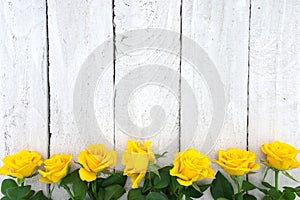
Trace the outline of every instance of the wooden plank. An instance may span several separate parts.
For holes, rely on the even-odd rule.
[[[251,7],[250,56],[250,79],[249,102],[249,148],[254,151],[259,155],[259,159],[265,159],[260,150],[260,146],[264,143],[270,143],[277,140],[291,144],[299,149],[300,145],[299,124],[299,108],[300,60],[300,52],[299,48],[300,38],[300,6],[299,1],[261,1],[253,0]],[[288,180],[280,175],[281,185],[297,185],[295,182]],[[261,182],[261,177],[257,175],[252,178],[255,182]],[[293,174],[299,179],[296,169]],[[275,181],[270,176],[267,181]],[[266,168],[262,167],[261,173]]]
[[[226,111],[226,115],[223,127],[214,147],[211,149],[212,155],[215,155],[216,150],[225,149],[229,147],[246,148],[246,132],[247,110],[247,72],[248,68],[247,64],[248,40],[248,9],[249,5],[247,1],[233,2],[225,2],[222,4],[216,1],[208,1],[202,2],[194,1],[192,2],[184,2],[183,7],[183,35],[189,37],[197,43],[206,51],[211,59],[214,63],[224,85],[225,94],[227,99]],[[199,73],[191,68],[188,64],[183,61],[182,66],[182,75],[190,84],[193,89],[195,94],[199,96],[198,106],[203,112],[199,111],[201,125],[198,133],[200,137],[197,142],[201,143],[202,135],[208,128],[212,117],[211,99],[207,98],[209,94],[208,89],[209,85],[204,85],[206,77],[199,77]],[[189,146],[189,144],[181,144],[184,146]]]
[[[47,157],[48,147],[48,125],[47,100],[48,96],[47,89],[47,53],[46,30],[46,2],[37,0],[35,1],[0,1],[0,25],[1,29],[0,34],[0,94],[1,98],[0,105],[0,139],[0,157],[1,161],[7,155],[14,154],[23,149],[39,152],[45,159]],[[46,185],[38,183],[37,177],[25,182],[33,185],[33,189],[46,189]],[[5,178],[1,175],[0,182]]]
[[[79,152],[83,150],[90,144],[100,143],[113,144],[114,127],[112,99],[113,99],[113,65],[107,66],[104,74],[88,74],[91,78],[85,77],[86,73],[85,68],[90,63],[96,64],[102,56],[94,57],[88,57],[98,47],[110,37],[112,37],[113,30],[112,21],[112,5],[110,0],[80,1],[82,0],[69,0],[65,1],[49,1],[49,39],[50,63],[51,123],[51,155],[58,153],[71,153],[76,161]],[[57,190],[54,195],[54,199],[67,199],[64,192]],[[113,52],[107,49],[106,54],[112,58]],[[99,65],[93,65],[92,73]],[[101,129],[94,128],[95,124]],[[85,91],[93,92],[88,94]],[[89,110],[92,106],[95,109]],[[91,107],[83,107],[87,105]]]
[[[169,155],[164,159],[160,159],[159,165],[171,164],[173,158],[173,154],[179,150],[179,99],[179,84],[180,74],[179,70],[180,56],[180,1],[150,1],[146,0],[138,1],[126,1],[116,0],[114,9],[115,15],[116,48],[115,79],[116,96],[115,101],[116,125],[115,140],[116,147],[119,151],[123,151],[126,147],[127,140],[131,139],[135,141],[152,141],[152,148],[155,153],[162,153],[167,150]],[[175,33],[168,32],[165,30],[174,31]],[[159,30],[153,30],[152,28],[161,29]],[[169,49],[172,53],[165,51]],[[143,29],[137,32],[136,29]],[[127,31],[133,31],[129,34]]]
[[[215,98],[212,94],[214,86],[218,86],[211,81],[212,77],[216,76],[215,72],[210,74],[198,72],[196,67],[183,60],[181,70],[183,79],[187,81],[191,87],[197,100],[198,111],[199,115],[198,120],[198,128],[192,140],[189,138],[184,138],[184,132],[182,136],[182,148],[188,148],[192,147],[209,155],[210,159],[217,159],[217,151],[221,149],[235,148],[246,149],[246,142],[247,134],[246,130],[247,122],[247,75],[248,67],[247,63],[248,47],[248,39],[249,1],[225,1],[221,3],[220,1],[198,1],[183,1],[182,16],[182,30],[183,36],[187,36],[199,45],[208,55],[215,66],[215,69],[207,62],[201,62],[208,65],[201,68],[203,71],[210,66],[212,71],[216,69],[223,84],[226,100],[225,107],[221,99]],[[217,133],[217,129],[209,131],[209,126],[215,126],[220,124],[213,125],[212,121],[220,117],[220,113],[214,113],[214,109],[224,109],[225,113],[225,117],[222,128]],[[189,53],[202,56],[203,52],[199,51]],[[203,199],[212,199],[208,191]],[[183,54],[185,48],[189,48],[188,44],[183,43]],[[214,142],[206,143],[206,142],[208,136]],[[182,90],[182,98],[186,95]],[[217,170],[220,169],[214,165],[213,168]],[[181,111],[184,112],[184,107]],[[184,125],[182,121],[181,125]]]

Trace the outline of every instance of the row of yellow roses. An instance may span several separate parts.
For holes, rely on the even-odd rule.
[[[14,155],[8,156],[3,159],[4,166],[0,170],[0,174],[22,179],[33,176],[36,168],[43,164],[45,170],[38,170],[41,176],[40,181],[48,184],[60,182],[68,173],[72,156],[70,155],[54,155],[43,162],[41,155],[36,152],[31,152],[23,150]],[[178,183],[184,186],[190,186],[193,182],[207,178],[214,179],[214,172],[210,165],[210,161],[207,156],[193,149],[189,149],[182,152],[176,153],[174,157],[173,167],[170,171],[170,176],[176,176]],[[117,151],[108,151],[103,144],[90,145],[90,146],[79,154],[78,158],[78,162],[81,166],[79,173],[81,180],[89,182],[94,181],[100,172],[114,167],[117,163]],[[129,176],[132,182],[132,188],[137,188],[139,183],[144,177],[148,169],[148,165],[156,162],[155,156],[150,148],[151,142],[145,142],[142,146],[140,142],[135,142],[128,140],[127,149],[123,152],[122,163],[125,167],[123,174]],[[260,166],[255,163],[256,155],[252,152],[244,150],[234,149],[230,149],[227,151],[219,150],[218,160],[214,162],[221,166],[228,174],[235,176],[243,176],[253,170],[258,170]],[[300,167],[300,162],[297,161],[296,156],[300,151],[287,144],[276,141],[271,144],[263,144],[261,147],[262,152],[266,154],[266,161],[262,163],[271,168],[278,170],[288,170]]]

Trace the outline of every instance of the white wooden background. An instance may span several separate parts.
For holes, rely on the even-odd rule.
[[[33,0],[0,0],[0,158],[24,149],[40,152],[45,158],[56,153],[73,153],[75,161],[79,152],[91,143],[101,143],[102,135],[85,135],[79,132],[73,115],[73,89],[81,66],[91,52],[104,41],[126,31],[145,28],[160,28],[175,31],[196,41],[208,54],[215,64],[224,84],[228,102],[224,124],[219,137],[209,154],[210,159],[216,159],[217,150],[233,147],[256,151],[259,160],[263,158],[259,148],[262,143],[277,140],[283,141],[300,148],[300,0],[200,0]],[[204,110],[200,114],[201,124],[199,133],[205,132],[210,121],[209,111],[205,110],[209,103],[203,90],[203,82],[177,57],[142,50],[138,55],[129,55],[115,61],[107,71],[98,89],[99,94],[96,100],[99,104],[99,110],[104,107],[105,112],[99,112],[99,121],[105,131],[106,139],[118,149],[125,148],[127,138],[115,123],[114,116],[114,107],[109,105],[110,101],[106,97],[114,96],[114,85],[140,62],[149,62],[169,65],[190,83],[196,95],[201,96],[198,106]],[[131,120],[141,124],[144,116],[149,122],[149,102],[163,103],[171,112],[172,123],[165,126],[171,126],[178,143],[169,149],[170,156],[179,149],[179,144],[182,150],[190,145],[180,141],[187,141],[184,135],[180,135],[180,101],[170,95],[180,96],[180,80],[175,81],[178,87],[178,93],[173,94],[160,88],[146,88],[134,97],[131,103]],[[154,151],[163,153],[166,136],[161,135],[153,141]],[[262,179],[260,175],[249,177],[257,183]],[[64,199],[65,195],[56,192],[54,199]],[[35,188],[47,189],[43,184],[34,184]],[[114,47],[117,52],[121,40],[116,40]],[[294,170],[293,174],[300,180],[299,170]],[[283,177],[284,184],[296,185]],[[179,46],[184,45],[178,37]],[[208,193],[204,199],[211,199]],[[197,142],[193,147],[198,149]]]

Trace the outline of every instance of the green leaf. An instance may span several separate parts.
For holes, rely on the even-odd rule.
[[[186,197],[199,198],[204,195],[203,194],[200,190],[201,189],[197,190],[192,186],[189,186],[188,188],[187,186],[184,192],[184,193]]]
[[[243,176],[230,176],[235,183],[241,188],[242,188],[242,186],[244,178]]]
[[[13,187],[6,190],[7,194],[8,197],[13,200],[20,200],[27,199],[29,198],[25,198],[29,195],[30,195],[31,189],[30,191],[31,186],[23,186],[21,187]]]
[[[168,200],[168,198],[162,194],[157,192],[151,192],[146,196],[146,200]]]
[[[185,196],[185,200],[194,200],[188,196]]]
[[[31,190],[30,190],[29,194],[24,197],[26,199],[30,199],[35,193],[35,191]]]
[[[270,196],[271,196],[276,199],[279,199],[281,195],[281,192],[276,190],[277,189],[271,188],[268,192]]]
[[[178,198],[174,195],[167,193],[168,199],[171,200],[178,200]]]
[[[236,193],[234,196],[234,199],[237,200],[243,200],[243,193],[242,192],[238,192],[240,193]]]
[[[17,183],[20,185],[24,183],[25,179],[23,178],[17,178]]]
[[[297,187],[293,189],[297,190],[295,191],[300,191],[300,186]]]
[[[78,180],[74,182],[72,187],[74,194],[76,200],[83,200],[85,198],[87,191],[88,188],[86,183],[80,180]]]
[[[264,195],[263,200],[273,200],[272,197],[268,196],[265,196]]]
[[[256,200],[258,199],[254,196],[249,194],[244,194],[243,196],[243,200]]]
[[[170,182],[170,189],[173,194],[177,194],[178,195],[181,191],[182,189],[183,191],[183,186],[178,183],[176,179],[177,179],[176,177],[172,176],[171,175]]]
[[[275,187],[266,182],[262,182],[262,185],[266,187],[271,189],[275,189]]]
[[[194,181],[192,184],[192,187],[199,192],[201,192],[200,188],[198,186]]]
[[[61,180],[60,185],[60,186],[69,184],[74,183],[79,180],[81,181],[80,177],[79,176],[79,169],[78,169],[74,171],[69,174]]]
[[[286,191],[282,193],[284,194],[282,196],[284,200],[294,200],[296,198],[296,194],[295,196],[294,192]]]
[[[146,198],[146,196],[142,194],[142,190],[140,188],[138,189],[131,189],[128,193],[127,199],[130,200],[145,200]]]
[[[259,188],[257,186],[257,189],[266,195],[268,194],[268,190]]]
[[[295,192],[300,191],[296,188],[295,188],[284,186],[283,189],[284,187],[284,191],[290,191]]]
[[[170,182],[170,176],[168,172],[162,172],[161,171],[160,176],[155,176],[154,179],[153,183],[154,187],[154,188],[159,189],[160,189],[164,188],[168,186]]]
[[[286,171],[281,171],[283,175],[284,175],[292,180],[296,182],[300,182],[296,179]]]
[[[102,185],[105,179],[103,178],[98,178],[96,179],[97,187],[98,188],[102,187]]]
[[[211,195],[212,195],[214,199],[222,198],[231,199],[232,199],[234,195],[234,191],[232,186],[231,184],[225,177],[222,173],[218,171],[216,175],[216,178],[214,179],[210,188]]]
[[[159,169],[159,166],[155,164],[150,164],[148,167],[149,171],[154,173],[155,175],[160,176],[158,169]]]
[[[168,172],[169,173],[172,168],[172,166],[166,166],[162,168],[161,167],[160,171]]]
[[[7,189],[11,188],[18,187],[17,183],[12,179],[6,179],[4,180],[3,181],[1,187],[1,192],[3,195],[7,195]]]
[[[95,199],[100,200],[104,200],[105,192],[103,188],[99,188],[99,190],[97,194],[97,198]]]
[[[204,192],[212,185],[210,184],[206,184],[204,185],[198,185],[198,187],[199,187],[201,192],[203,193]]]
[[[257,187],[248,181],[244,180],[242,185],[242,189],[246,191],[250,191],[256,189]]]
[[[118,199],[126,192],[124,188],[121,186],[117,184],[113,185],[111,185],[104,188],[105,193],[104,200],[116,200]]]
[[[152,184],[148,177],[148,175],[149,171],[148,173],[147,171],[146,176],[141,192],[142,190],[142,193],[145,193],[151,190],[152,186]]]
[[[125,176],[121,174],[113,174],[111,175],[107,178],[103,180],[102,185],[102,187],[104,187],[115,184],[121,185],[123,188],[125,184],[127,179],[127,176]]]
[[[31,200],[48,200],[48,198],[44,195],[42,191],[41,190],[37,192],[34,196],[29,199]]]

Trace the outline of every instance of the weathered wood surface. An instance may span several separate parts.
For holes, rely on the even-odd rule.
[[[257,152],[259,160],[264,157],[259,149],[262,142],[271,142],[275,140],[284,141],[300,149],[299,105],[300,67],[300,5],[299,1],[274,1],[268,2],[253,0],[251,6],[250,45],[249,104],[249,149]],[[298,185],[298,184],[282,176],[282,185]],[[299,179],[299,170],[293,170],[292,174]],[[259,175],[257,176],[252,176],[257,183],[261,179]],[[263,174],[264,167],[261,171]]]
[[[46,14],[46,2],[41,0],[31,1],[1,1],[0,5],[0,93],[1,98],[0,105],[0,154],[1,160],[5,155],[17,153],[21,149],[25,149],[38,152],[42,154],[45,159],[48,155],[48,115],[47,64]],[[35,189],[46,188],[45,184],[34,184]],[[3,180],[3,176],[1,176],[0,181]],[[34,178],[35,183],[38,178]]]
[[[76,82],[83,64],[87,58],[94,50],[98,46],[108,38],[113,36],[112,15],[112,5],[110,0],[98,1],[77,1],[72,0],[68,1],[48,1],[49,16],[49,53],[50,101],[50,130],[51,134],[50,147],[51,155],[58,153],[69,153],[73,154],[73,159],[77,160],[78,153],[87,147],[88,144],[101,143],[103,139],[100,134],[89,129],[90,116],[88,111],[83,109],[80,113],[81,107],[74,108],[74,104],[78,98],[74,97],[74,92],[76,89]],[[110,136],[107,141],[113,142],[112,138],[114,134],[112,112],[114,110],[101,110],[101,123],[106,123],[105,126],[107,135]],[[103,98],[113,93],[113,81],[112,69],[105,76],[105,83],[101,85],[102,94]],[[81,119],[88,119],[78,126],[76,120],[74,113],[79,110]],[[90,103],[90,99],[95,97],[87,98],[82,95],[82,106],[86,105]],[[92,80],[86,79],[82,86],[78,86],[83,88],[87,84],[93,84]],[[57,191],[54,195],[54,199],[63,199]],[[104,102],[99,109],[107,107],[106,102]],[[96,100],[101,102],[101,99]]]
[[[299,117],[300,5],[298,1],[259,1],[255,0],[205,1],[162,1],[94,0],[90,1],[72,0],[63,1],[50,0],[46,1],[0,1],[0,97],[0,127],[1,133],[0,158],[23,149],[39,151],[44,157],[58,153],[71,153],[76,161],[78,153],[91,143],[105,143],[110,148],[115,148],[120,154],[125,149],[127,139],[152,140],[154,152],[168,151],[169,155],[160,164],[170,163],[174,152],[192,147],[207,153],[212,160],[217,158],[217,150],[233,147],[256,151],[259,160],[263,158],[259,148],[262,143],[280,140],[300,148]],[[199,46],[201,54],[214,69],[207,71],[197,65],[195,48],[189,41]],[[222,95],[217,96],[220,100],[214,102],[215,83],[210,80],[217,74],[223,86],[225,101],[221,102]],[[210,129],[220,114],[224,113],[224,120],[220,128]],[[66,196],[58,191],[54,195],[54,199],[65,199]],[[261,176],[252,176],[257,184],[260,180]],[[284,184],[293,185],[291,181],[284,179]],[[198,116],[188,119],[189,115],[193,116],[195,109]],[[46,188],[36,183],[35,188]],[[298,174],[296,169],[293,174],[299,179]],[[211,199],[208,193],[203,199]],[[147,72],[149,65],[154,69]],[[197,131],[192,131],[195,125]],[[259,172],[263,173],[264,167]]]
[[[196,73],[185,67],[187,65],[182,65],[182,75],[187,77],[188,82],[192,85],[195,94],[199,94],[198,106],[203,109],[199,111],[202,120],[199,124],[201,125],[197,135],[197,139],[192,146],[197,148],[197,144],[203,142],[203,135],[208,134],[206,137],[212,137],[214,146],[208,147],[203,144],[211,159],[216,159],[218,149],[226,149],[230,147],[245,149],[247,142],[247,97],[248,65],[247,56],[248,58],[249,10],[249,1],[225,1],[221,3],[218,1],[196,1],[183,1],[183,9],[182,22],[183,26],[182,33],[193,40],[200,45],[209,56],[214,63],[217,71],[224,85],[225,96],[226,100],[224,108],[225,110],[225,119],[222,128],[219,133],[212,132],[208,132],[208,128],[211,124],[213,117],[220,117],[212,115],[212,110],[221,108],[211,108],[212,98],[209,87],[213,87],[214,85],[203,84],[203,80],[209,78],[202,75],[202,81]],[[207,194],[203,199],[211,199],[210,195]],[[187,139],[187,143],[192,143]]]

